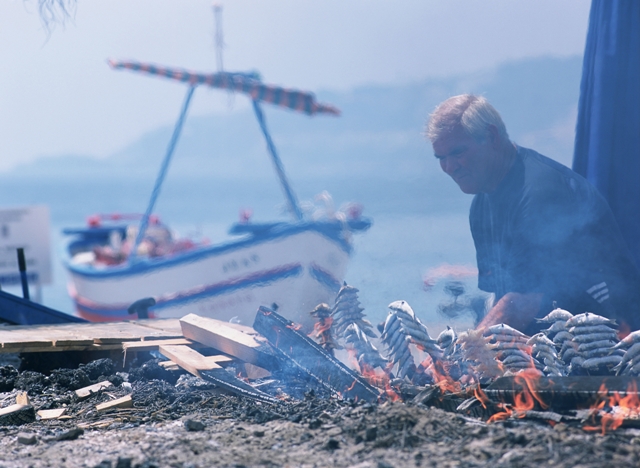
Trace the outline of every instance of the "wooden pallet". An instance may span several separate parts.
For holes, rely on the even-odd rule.
[[[124,343],[144,342],[149,343],[160,340],[184,339],[178,319],[155,319],[124,322],[96,323],[79,323],[48,325],[6,326],[0,328],[0,353],[48,352],[65,351],[115,350],[124,349]],[[148,345],[141,347],[149,349]]]

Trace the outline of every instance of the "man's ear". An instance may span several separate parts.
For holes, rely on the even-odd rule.
[[[500,149],[501,144],[501,140],[498,129],[495,125],[490,124],[488,127],[489,139],[490,142],[493,149],[498,150]]]

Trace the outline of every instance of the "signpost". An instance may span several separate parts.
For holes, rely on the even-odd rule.
[[[37,288],[44,284],[51,284],[52,280],[50,229],[50,214],[47,206],[39,205],[34,206],[7,208],[0,208],[0,287],[21,285],[21,275],[18,263],[17,249],[24,249],[27,281]]]

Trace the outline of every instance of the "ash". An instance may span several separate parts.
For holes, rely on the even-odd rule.
[[[76,368],[61,368],[45,374],[29,370],[18,371],[10,365],[0,368],[1,401],[3,407],[14,403],[19,392],[26,392],[33,406],[39,409],[67,408],[63,419],[39,420],[17,426],[0,426],[0,467],[118,467],[303,466],[362,467],[439,466],[534,466],[543,463],[559,466],[633,465],[640,455],[640,430],[620,429],[604,436],[562,423],[551,426],[545,422],[510,420],[489,425],[478,419],[427,406],[414,387],[407,387],[403,395],[405,402],[375,404],[349,401],[309,392],[300,399],[270,404],[224,393],[213,385],[188,374],[164,371],[155,359],[137,364],[121,373],[110,359],[101,359]],[[80,402],[73,391],[82,385],[109,380],[113,385]],[[95,405],[127,395],[132,395],[133,407],[98,412]]]

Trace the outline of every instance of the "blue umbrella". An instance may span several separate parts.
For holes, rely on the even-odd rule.
[[[606,198],[637,263],[640,267],[640,0],[592,0],[583,68],[573,167],[575,171],[586,177]]]

